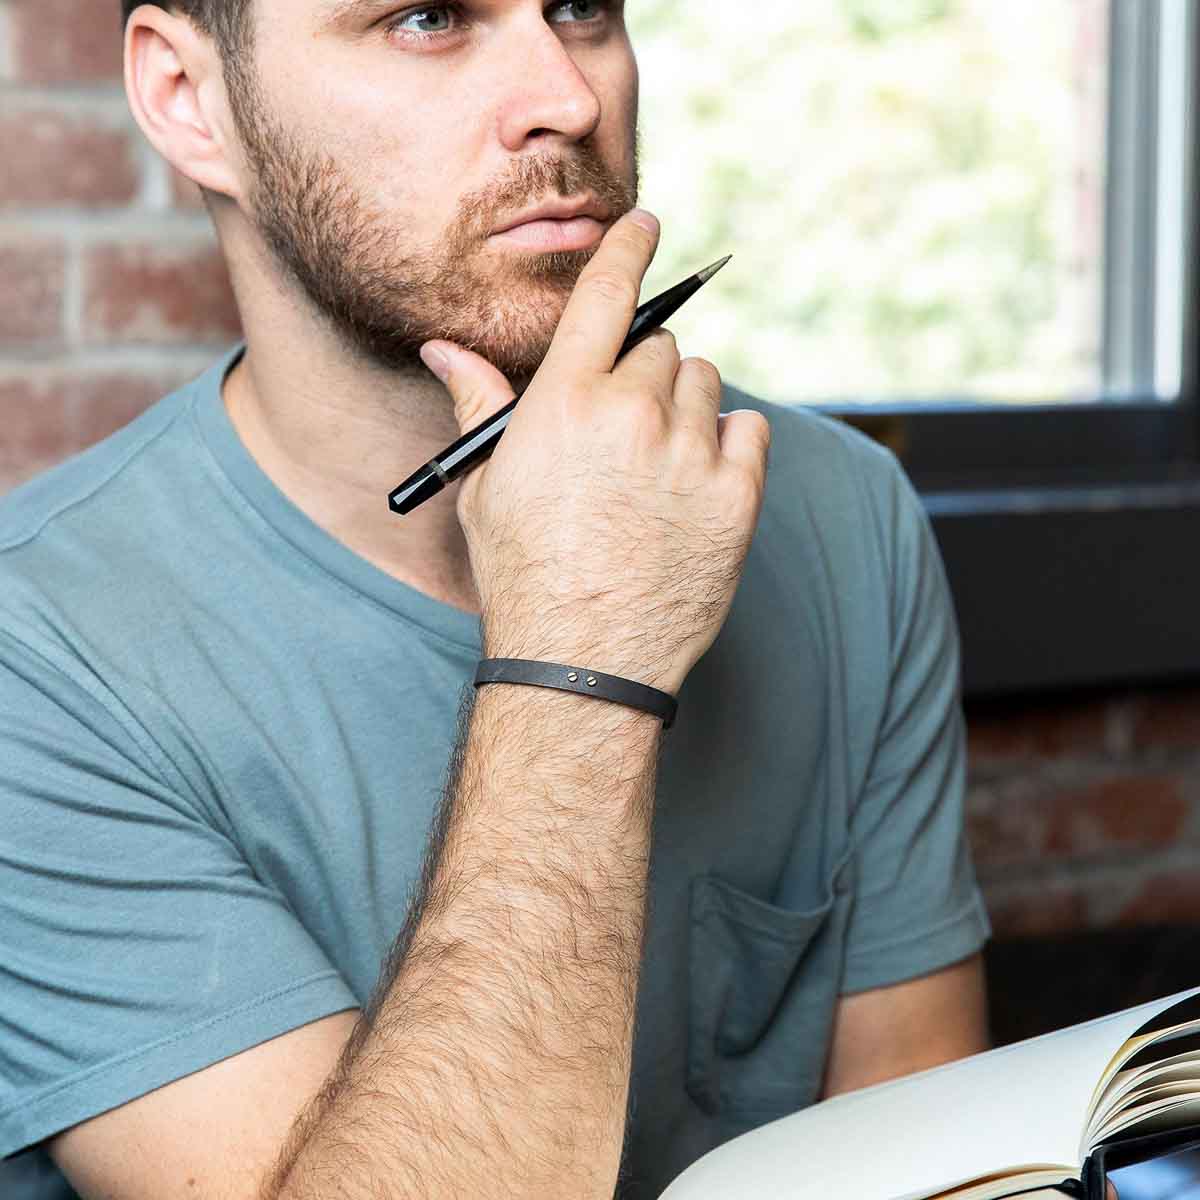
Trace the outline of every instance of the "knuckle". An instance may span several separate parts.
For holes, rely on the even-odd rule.
[[[658,329],[647,342],[661,358],[678,366],[681,360],[679,349],[675,335],[668,329]]]
[[[723,388],[723,382],[719,371],[714,364],[703,358],[690,357],[682,361],[680,367],[681,372],[686,371],[689,385],[696,388],[711,398],[720,399]]]
[[[674,335],[666,330],[659,330],[647,338],[636,347],[633,353],[654,368],[665,367],[670,368],[672,379],[677,372],[680,361],[680,355]]]
[[[588,283],[589,288],[603,300],[622,305],[635,306],[638,296],[638,287],[632,279],[618,271],[610,269],[602,269],[593,274]]]

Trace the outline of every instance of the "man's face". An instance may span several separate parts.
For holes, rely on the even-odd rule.
[[[253,178],[248,192],[252,218],[276,256],[353,349],[390,368],[417,367],[419,346],[435,336],[468,346],[495,364],[516,386],[530,377],[544,357],[565,303],[596,244],[556,250],[527,246],[494,232],[545,199],[592,195],[607,216],[591,240],[637,202],[637,71],[620,0],[470,0],[448,5],[405,6],[395,0],[254,0],[254,44],[247,70],[232,73],[231,100]]]

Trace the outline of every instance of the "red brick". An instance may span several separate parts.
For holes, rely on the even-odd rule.
[[[82,378],[74,385],[73,428],[75,440],[80,448],[85,448],[103,439],[130,422],[152,404],[177,388],[194,376],[195,372],[187,369],[144,372],[98,372]]]
[[[163,370],[141,373],[132,371],[46,368],[0,375],[0,489],[11,487],[114,432],[156,400],[184,382],[189,372]]]
[[[9,0],[8,9],[12,61],[16,80],[33,83],[85,83],[120,80],[122,73],[122,41],[119,4],[109,0]]]
[[[979,866],[1004,865],[1036,861],[1041,857],[1045,846],[1048,815],[1045,793],[1027,780],[1016,780],[1005,785],[970,789],[967,800],[967,828],[974,858]]]
[[[969,798],[968,825],[976,862],[988,866],[1054,859],[1079,859],[1120,850],[1170,846],[1183,836],[1191,813],[1184,778],[1172,774],[1147,772],[1103,776],[1081,786],[1056,789],[1054,780],[1022,780],[1010,785],[974,789]]]
[[[1134,749],[1142,751],[1159,749],[1163,750],[1200,751],[1200,689],[1170,689],[1144,696],[1136,706],[1132,737]]]
[[[123,206],[137,198],[139,177],[132,130],[101,122],[86,114],[42,110],[9,112],[0,117],[0,146],[4,146],[4,166],[0,176],[0,208],[47,206]]]
[[[47,240],[19,242],[0,241],[0,278],[3,282],[4,296],[0,309],[0,346],[61,339],[62,331],[66,254],[60,242]]]
[[[1104,752],[1108,741],[1110,701],[1100,700],[1050,705],[990,706],[972,707],[968,713],[968,750],[972,761],[1043,758],[1085,757]]]
[[[1155,875],[1146,880],[1130,901],[1126,903],[1117,915],[1114,923],[1125,926],[1156,924],[1200,924],[1200,864],[1193,868],[1168,870]]]
[[[1004,895],[989,895],[985,887],[985,898],[995,938],[1007,938],[1048,935],[1084,929],[1088,926],[1087,899],[1083,892],[1069,884],[1054,882],[1045,884],[1031,883],[1020,889],[1009,889]]]
[[[71,406],[69,390],[56,380],[26,376],[0,378],[0,428],[4,429],[0,442],[0,469],[9,475],[50,464],[69,453],[75,448],[70,432],[70,416]]]
[[[239,336],[240,326],[223,259],[211,240],[182,242],[131,242],[99,245],[89,248],[84,255],[84,338],[91,342],[125,341],[170,344],[205,342],[226,342]]]
[[[1161,847],[1173,844],[1183,834],[1191,809],[1181,777],[1168,774],[1140,773],[1107,778],[1081,791],[1063,793],[1053,798],[1045,852],[1053,856],[1073,856],[1118,848]]]

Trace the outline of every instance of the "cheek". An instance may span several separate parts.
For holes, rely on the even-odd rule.
[[[320,65],[299,55],[278,64],[279,102],[273,106],[284,127],[299,132],[310,158],[330,158],[365,198],[390,209],[416,204],[436,220],[443,207],[437,199],[451,180],[465,178],[471,155],[468,131],[479,125],[478,100],[447,84],[445,78],[414,70],[401,88],[393,59],[340,54]]]
[[[610,71],[605,80],[596,90],[602,105],[604,134],[606,141],[628,147],[628,156],[632,158],[634,150],[632,143],[638,120],[640,81],[637,63],[631,48],[622,56],[616,68]]]
[[[402,221],[415,223],[414,233],[436,229],[452,219],[458,194],[453,181],[469,178],[470,147],[465,144],[463,118],[456,120],[432,106],[426,111],[391,119],[377,106],[373,109],[362,96],[358,104],[343,88],[336,109],[331,103],[317,118],[312,149],[330,156],[364,202],[384,213],[397,215]]]

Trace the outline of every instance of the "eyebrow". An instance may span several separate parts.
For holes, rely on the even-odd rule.
[[[328,0],[317,12],[317,22],[322,25],[349,24],[381,14],[395,7],[398,0]]]
[[[330,0],[318,11],[318,22],[323,25],[350,23],[363,18],[368,18],[384,11],[394,4],[396,0]]]

